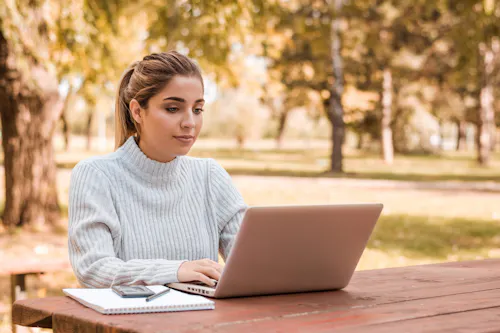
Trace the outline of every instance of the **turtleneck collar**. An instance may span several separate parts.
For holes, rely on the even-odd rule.
[[[180,167],[181,157],[179,156],[169,162],[164,163],[153,160],[149,158],[145,155],[137,144],[134,136],[130,136],[126,141],[116,152],[140,174],[150,179],[176,180]]]

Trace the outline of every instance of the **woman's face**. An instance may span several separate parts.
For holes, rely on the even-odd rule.
[[[150,99],[146,110],[141,108],[136,100],[131,100],[130,107],[133,116],[140,127],[140,136],[139,145],[141,149],[149,158],[161,162],[167,162],[172,160],[177,156],[187,154],[199,135],[203,121],[203,108],[204,104],[202,83],[198,77],[178,75],[172,78],[170,82],[157,94]]]

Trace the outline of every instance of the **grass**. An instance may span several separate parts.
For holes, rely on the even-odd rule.
[[[500,153],[493,153],[490,167],[482,167],[477,164],[474,152],[448,152],[437,155],[396,155],[393,165],[386,165],[378,155],[349,150],[345,152],[344,168],[345,174],[329,174],[324,172],[328,170],[329,162],[329,150],[322,148],[296,149],[232,149],[226,148],[198,149],[194,148],[189,155],[199,157],[211,157],[216,159],[233,175],[251,175],[297,177],[328,177],[332,178],[343,177],[358,179],[378,179],[414,181],[454,181],[473,182],[489,181],[500,182]],[[76,158],[73,153],[60,152],[56,158],[58,167],[72,169],[81,155]],[[86,153],[85,156],[95,155],[95,153]]]
[[[394,215],[382,216],[369,243],[368,248],[389,253],[396,252],[406,257],[416,259],[425,259],[448,260],[452,258],[456,260],[479,256],[486,256],[500,248],[500,224],[491,220],[468,219],[401,215]]]
[[[220,148],[215,142],[212,146],[195,146],[190,153],[191,156],[216,158],[232,175],[251,175],[297,177],[312,177],[329,178],[346,177],[356,179],[363,179],[419,181],[449,181],[476,182],[487,181],[500,182],[500,152],[492,153],[492,159],[489,167],[482,167],[477,164],[475,152],[443,152],[438,155],[396,155],[393,165],[388,165],[383,162],[379,155],[355,150],[345,149],[344,174],[331,174],[325,173],[329,166],[329,151],[328,144],[322,143],[315,146],[300,148],[289,148],[278,149],[274,148],[264,141],[248,142],[247,148],[242,149],[228,148],[227,143],[222,143]],[[80,159],[109,152],[102,152],[74,151],[66,152],[58,150],[56,155],[57,167],[63,169],[72,169]]]
[[[416,181],[493,181],[500,182],[500,154],[494,154],[492,162],[489,167],[478,166],[473,154],[455,153],[447,153],[440,156],[412,156],[396,155],[393,165],[388,165],[383,162],[380,156],[352,151],[346,153],[344,164],[345,174],[326,174],[329,164],[329,152],[323,149],[299,150],[277,150],[273,149],[264,151],[241,150],[233,151],[226,149],[210,151],[193,151],[191,155],[205,157],[213,157],[219,160],[232,175],[251,175],[299,177],[345,177],[359,179],[378,179]]]
[[[481,167],[477,164],[475,151],[466,151],[462,152],[444,151],[436,155],[396,155],[394,165],[386,165],[378,154],[362,152],[345,147],[344,152],[344,167],[345,173],[340,175],[326,174],[329,164],[330,143],[326,141],[285,141],[283,149],[276,149],[273,140],[262,140],[248,141],[243,149],[235,148],[233,140],[221,140],[202,138],[195,145],[191,151],[190,155],[195,156],[216,158],[232,175],[251,175],[301,177],[347,177],[357,179],[377,179],[423,181],[454,181],[473,182],[489,181],[500,182],[500,152],[492,153],[490,167]],[[54,142],[56,149],[56,159],[58,168],[72,169],[80,159],[100,154],[104,154],[113,150],[113,141],[110,137],[106,146],[106,151],[87,151],[83,149],[86,140],[82,137],[74,136],[72,140],[73,150],[66,152],[61,149],[61,138],[57,137]],[[93,140],[95,149],[98,144],[99,140]],[[0,161],[4,158],[0,152]]]

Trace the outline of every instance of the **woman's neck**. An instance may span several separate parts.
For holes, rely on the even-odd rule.
[[[173,161],[176,157],[171,155],[161,156],[163,155],[150,146],[147,145],[144,140],[140,140],[139,136],[134,138],[134,139],[141,150],[149,159],[162,163],[167,163]]]

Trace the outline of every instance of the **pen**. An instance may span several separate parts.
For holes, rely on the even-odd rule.
[[[149,301],[153,300],[158,297],[168,293],[169,291],[170,293],[170,288],[168,288],[164,290],[148,297],[146,298],[146,302],[150,302]]]

